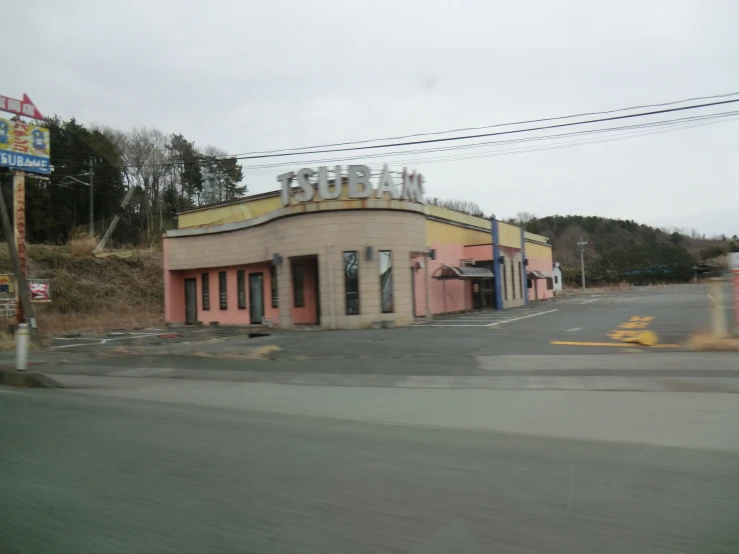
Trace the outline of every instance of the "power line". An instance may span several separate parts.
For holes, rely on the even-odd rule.
[[[739,99],[693,105],[624,115],[529,128],[455,137],[448,137],[396,143],[323,150],[301,151],[286,153],[249,156],[231,156],[230,159],[245,160],[283,157],[364,150],[423,144],[446,142],[522,133],[611,121],[636,118],[673,112],[690,110],[739,102]],[[148,164],[123,164],[115,167],[134,167],[138,168],[151,167],[178,166],[183,164],[181,160],[170,162],[163,162]],[[447,148],[452,149],[474,147],[484,143],[476,145],[461,145]],[[724,95],[715,95],[716,98],[734,95],[739,93],[733,93]],[[383,156],[391,156],[397,154],[391,152],[379,154]],[[497,124],[496,126],[514,125],[517,123]],[[559,118],[550,118],[550,120],[567,118],[572,116],[563,116]],[[684,101],[663,103],[667,105]],[[67,165],[66,168],[78,167],[73,165]],[[620,110],[612,110],[604,113],[611,113]],[[365,157],[377,157],[374,155],[365,155]],[[522,140],[537,140],[534,138]],[[201,156],[201,160],[207,159]],[[627,110],[631,108],[623,108]]]
[[[420,154],[477,148],[494,145],[509,145],[519,143],[553,139],[557,140],[577,136],[656,127],[665,127],[677,126],[689,122],[727,118],[731,116],[739,115],[739,111],[721,112],[717,114],[711,114],[646,123],[577,131],[575,132],[554,134],[495,141],[488,141],[465,145],[461,145],[433,148],[361,155],[361,159],[396,157],[407,154]],[[358,159],[358,155],[348,157],[334,157],[322,159],[299,160],[282,163],[264,164],[244,166],[245,171],[254,174],[254,170],[285,167],[289,164],[307,164],[324,163],[329,164],[335,162],[354,160]]]
[[[419,133],[390,137],[326,144],[260,151],[247,152],[225,156],[226,157],[236,157],[260,154],[271,154],[281,152],[289,152],[297,150],[305,150],[317,148],[325,148],[351,145],[390,140],[403,140],[408,138],[466,132],[499,127],[537,123],[582,117],[587,117],[640,109],[661,107],[695,101],[729,97],[739,95],[739,92],[730,93],[708,96],[696,97],[687,99],[651,104],[647,104],[609,110],[583,113],[506,123],[502,123],[483,126],[461,128],[442,131]]]
[[[419,163],[429,164],[451,162],[509,155],[534,152],[553,150],[620,140],[670,132],[736,120],[737,116],[714,121],[707,121],[677,126],[671,126],[655,130],[650,129],[627,134],[623,133],[617,136],[596,139],[572,141],[564,143],[498,151],[491,151],[468,155],[425,158],[417,158],[398,160],[394,162],[401,165]],[[275,173],[273,171],[265,170],[247,171],[248,175],[263,175]],[[370,165],[370,169],[380,171],[382,164]],[[289,167],[285,165],[274,164],[278,167]]]
[[[739,99],[716,102],[645,112],[602,118],[522,129],[472,135],[467,135],[459,137],[450,137],[376,145],[358,146],[354,147],[283,153],[248,156],[235,156],[234,158],[240,160],[272,158],[311,154],[366,150],[382,148],[391,148],[419,144],[427,144],[489,137],[566,127],[626,119],[669,113],[715,106],[739,102]]]

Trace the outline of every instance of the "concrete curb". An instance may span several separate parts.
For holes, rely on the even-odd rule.
[[[65,387],[58,381],[43,373],[11,370],[0,370],[0,385],[6,385],[27,388],[43,388],[52,389]]]
[[[442,389],[534,390],[638,392],[706,392],[739,393],[739,377],[682,377],[671,375],[666,371],[664,376],[540,376],[525,375],[517,376],[412,376],[360,374],[277,373],[254,371],[233,371],[213,370],[205,372],[166,368],[142,368],[135,371],[125,370],[105,374],[61,374],[54,376],[64,388],[71,389],[75,388],[146,387],[146,382],[173,380],[199,382],[222,382],[310,386],[319,387],[394,388]]]

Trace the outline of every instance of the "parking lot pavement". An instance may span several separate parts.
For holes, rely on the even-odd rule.
[[[228,337],[248,334],[251,330],[247,327],[211,327],[183,326],[169,328],[163,327],[113,331],[101,334],[89,333],[74,333],[53,337],[48,350],[99,351],[122,346],[153,346]]]
[[[461,313],[439,315],[435,316],[433,320],[429,322],[420,324],[429,327],[491,327],[528,318],[546,314],[556,312],[557,308],[551,303],[544,303],[530,305],[525,307],[515,308],[503,311],[480,311]]]
[[[96,364],[133,368],[185,369],[191,367],[275,371],[279,365],[284,371],[311,372],[320,364],[322,373],[378,373],[438,375],[482,372],[476,360],[477,356],[628,353],[676,351],[689,335],[708,324],[708,300],[701,286],[684,286],[625,291],[530,304],[525,307],[498,312],[483,312],[438,316],[429,323],[402,328],[304,332],[272,329],[263,331],[266,336],[255,338],[248,334],[254,329],[188,327],[175,329],[144,329],[95,337],[58,337],[50,350],[31,356],[32,362],[41,355],[52,358],[39,361],[52,365],[54,355],[67,365],[60,369],[71,371],[73,366]],[[655,331],[661,346],[649,349],[623,342],[622,335],[643,330]],[[250,355],[257,350],[268,355]]]

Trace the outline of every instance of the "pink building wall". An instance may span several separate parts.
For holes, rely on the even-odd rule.
[[[465,246],[461,244],[447,244],[435,243],[430,246],[436,251],[436,260],[427,260],[430,280],[431,302],[432,314],[438,314],[463,311],[472,309],[472,282],[463,280],[451,280],[443,281],[433,278],[434,273],[444,264],[458,266],[461,259],[473,258],[477,261],[490,261],[492,257],[492,246],[486,245]],[[425,269],[414,269],[415,317],[423,317],[426,313],[426,300]],[[423,261],[423,258],[413,258],[412,263]]]
[[[462,258],[473,258],[476,262],[483,261],[491,261],[493,257],[493,248],[491,244],[484,244],[480,245],[464,246]]]
[[[278,309],[272,307],[271,296],[271,288],[270,263],[184,271],[168,271],[165,267],[165,317],[168,322],[185,322],[184,281],[188,278],[196,279],[197,299],[197,321],[204,323],[218,322],[225,325],[238,325],[257,324],[262,322],[251,322],[249,309],[251,302],[249,286],[249,274],[262,272],[263,279],[264,317],[278,321]],[[238,308],[238,285],[237,272],[240,268],[245,271],[245,308]],[[220,271],[226,271],[227,297],[227,310],[220,309],[219,277]],[[210,310],[204,310],[202,299],[202,273],[209,274],[209,286]]]
[[[538,295],[538,300],[548,299],[553,297],[553,290],[547,290],[546,279],[536,279],[532,281],[532,288],[528,289],[529,295],[529,301],[535,301]],[[537,270],[545,273],[551,277],[553,275],[552,270],[553,270],[551,258],[542,259],[540,258],[532,258],[527,254],[529,264],[527,269],[532,270]]]
[[[168,240],[164,237],[163,245],[164,283],[165,300],[164,298],[165,310],[165,321],[170,322],[185,322],[185,306],[184,299],[185,295],[184,288],[184,279],[178,274],[181,272],[172,272],[168,270],[168,257],[167,253],[168,247]]]
[[[466,246],[455,244],[437,244],[430,246],[436,250],[436,260],[428,260],[431,291],[432,314],[444,314],[444,282],[432,278],[434,273],[443,264],[458,266],[462,259],[473,259],[477,262],[488,262],[492,260],[492,246],[488,244]],[[536,299],[534,286],[537,287],[539,301],[553,297],[553,291],[547,289],[545,280],[535,280],[531,289],[527,289],[527,279],[519,275],[520,249],[502,246],[499,252],[507,258],[505,282],[501,275],[501,286],[506,283],[508,290],[508,302],[513,302],[524,294],[521,289],[527,291],[530,302]],[[446,285],[446,312],[472,310],[472,283],[464,280],[447,280]],[[426,309],[425,274],[424,269],[414,269],[415,309],[415,317],[425,317]],[[551,259],[531,257],[527,251],[526,258],[530,261],[527,270],[535,269],[552,276]],[[423,261],[423,258],[413,258],[412,263]],[[514,268],[512,276],[510,267]]]

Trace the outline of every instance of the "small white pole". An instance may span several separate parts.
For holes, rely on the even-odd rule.
[[[19,371],[25,371],[27,368],[29,344],[29,331],[28,324],[24,323],[20,323],[17,328],[16,335],[16,369]]]

